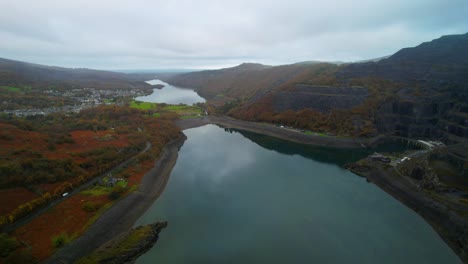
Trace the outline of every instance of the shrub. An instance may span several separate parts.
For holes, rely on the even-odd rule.
[[[54,144],[56,143],[50,142],[48,144],[48,150],[51,151],[55,151],[56,149],[56,145]]]
[[[87,202],[83,204],[82,208],[87,212],[94,212],[98,210],[99,209],[99,205],[93,202],[89,201],[87,201]]]
[[[58,235],[53,237],[52,240],[52,244],[54,248],[60,248],[62,247],[69,242],[70,242],[70,238],[66,233],[62,233]]]
[[[126,188],[122,186],[115,186],[112,191],[109,195],[109,199],[114,200],[115,200],[121,197],[122,195],[126,190]]]
[[[9,223],[8,220],[7,216],[0,216],[0,228],[1,228]],[[1,245],[0,247],[1,249]]]
[[[17,240],[14,238],[9,237],[7,234],[1,233],[0,236],[0,257],[5,257],[9,256],[11,252],[18,248],[19,244]]]

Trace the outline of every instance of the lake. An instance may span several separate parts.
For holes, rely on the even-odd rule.
[[[462,263],[452,251],[422,218],[374,185],[339,166],[367,155],[362,151],[329,149],[300,145],[252,133],[225,129],[211,125],[183,131],[189,137],[179,152],[179,157],[163,194],[138,221],[136,225],[152,223],[156,221],[168,221],[168,228],[163,230],[157,243],[152,249],[138,259],[137,263],[366,263]]]
[[[205,99],[198,95],[196,92],[189,88],[180,88],[169,84],[157,79],[146,82],[152,85],[164,85],[163,89],[154,89],[153,93],[149,95],[145,96],[136,97],[135,100],[146,102],[158,103],[177,104],[182,104],[191,105],[195,103],[201,102],[205,102]]]

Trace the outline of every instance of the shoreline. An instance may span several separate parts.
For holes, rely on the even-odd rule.
[[[103,214],[83,235],[55,253],[44,263],[72,263],[82,257],[92,253],[98,247],[113,240],[121,234],[131,229],[135,221],[148,209],[164,190],[178,156],[178,151],[185,141],[187,137],[182,134],[180,138],[172,141],[165,146],[160,158],[156,162],[154,167],[146,173],[140,184],[139,189],[125,197]],[[418,214],[429,224],[464,263],[468,263],[468,222],[456,213],[450,211],[447,206],[431,198],[417,190],[403,178],[394,177],[377,165],[366,171],[356,171],[351,168],[347,169],[365,178]],[[182,130],[199,127],[209,124],[219,125],[223,127],[240,129],[303,144],[339,148],[359,148],[377,145],[385,136],[368,139],[342,138],[307,135],[298,132],[266,124],[254,123],[216,116],[177,120],[176,125]],[[155,221],[163,221],[166,219],[155,219]]]
[[[159,158],[152,169],[145,174],[139,186],[138,190],[131,193],[123,198],[98,218],[88,229],[84,234],[61,249],[54,254],[43,263],[73,263],[82,257],[90,254],[97,248],[131,229],[134,224],[146,211],[162,193],[168,181],[173,168],[175,166],[180,148],[186,140],[186,136],[182,134],[181,136],[166,144]]]
[[[381,165],[374,163],[368,168],[363,168],[353,164],[347,169],[359,176],[365,177],[367,181],[374,184],[423,218],[453,251],[460,259],[464,263],[468,263],[468,219],[456,213],[453,208],[437,200],[432,198],[426,193],[420,190],[406,178],[402,176],[396,176],[387,171]]]
[[[157,242],[161,231],[167,227],[167,222],[156,222],[156,223],[145,225],[130,229],[129,231],[123,233],[97,249],[90,255],[84,257],[78,260],[76,264],[99,263],[133,263],[142,255],[151,249]]]
[[[269,124],[244,121],[222,116],[206,116],[201,118],[196,118],[177,120],[176,125],[183,130],[203,126],[209,124],[213,124],[228,128],[233,128],[252,132],[277,138],[302,144],[335,148],[363,148],[372,147],[377,145],[387,137],[382,135],[372,138],[344,138],[332,136],[308,135],[295,130],[278,127]]]
[[[84,234],[53,254],[49,259],[42,263],[73,263],[81,258],[90,254],[97,248],[112,241],[132,228],[134,224],[147,210],[162,193],[168,181],[173,168],[177,161],[179,149],[186,140],[186,136],[182,133],[180,137],[166,144],[159,159],[155,163],[152,169],[147,172],[141,181],[138,190],[124,197],[100,216],[87,230]],[[182,130],[213,124],[228,128],[234,128],[257,133],[303,144],[341,148],[361,148],[365,145],[370,146],[379,142],[383,137],[368,139],[340,138],[329,136],[322,136],[306,135],[294,130],[282,128],[267,124],[249,122],[218,116],[210,116],[208,117],[176,120],[176,124]],[[164,221],[164,219],[154,219],[158,221]]]
[[[408,180],[402,177],[395,177],[377,164],[373,164],[368,171],[355,170],[352,168],[346,168],[359,176],[363,176],[369,181],[413,211],[423,218],[452,250],[460,259],[464,263],[468,263],[468,219],[456,213],[448,206],[432,198],[427,194],[420,191]],[[198,119],[193,119],[179,120],[176,124],[182,129],[188,129],[210,124],[219,125],[228,128],[235,128],[278,138],[303,144],[328,147],[343,148],[362,148],[364,144],[367,147],[374,146],[387,137],[382,136],[370,139],[357,139],[315,136],[311,136],[266,124],[255,123],[231,119],[226,117],[211,116]]]

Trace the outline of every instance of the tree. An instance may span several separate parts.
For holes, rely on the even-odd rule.
[[[124,192],[125,194],[126,188],[122,186],[115,186],[109,195],[109,199],[114,200],[115,200],[121,197]]]
[[[62,233],[58,235],[53,237],[52,240],[52,244],[55,249],[63,247],[66,244],[70,242],[71,239],[70,238],[66,233]]]

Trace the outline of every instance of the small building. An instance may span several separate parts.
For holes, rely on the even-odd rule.
[[[408,161],[412,159],[408,157],[405,157],[403,158],[397,162],[399,164],[408,160]]]
[[[430,149],[429,150],[437,147],[441,147],[445,146],[445,144],[439,141],[429,141],[419,140],[417,141],[420,146],[426,149]]]
[[[369,158],[374,161],[378,161],[386,163],[390,163],[391,162],[390,158],[387,157],[379,153],[375,152],[373,153],[375,154],[370,155]]]

